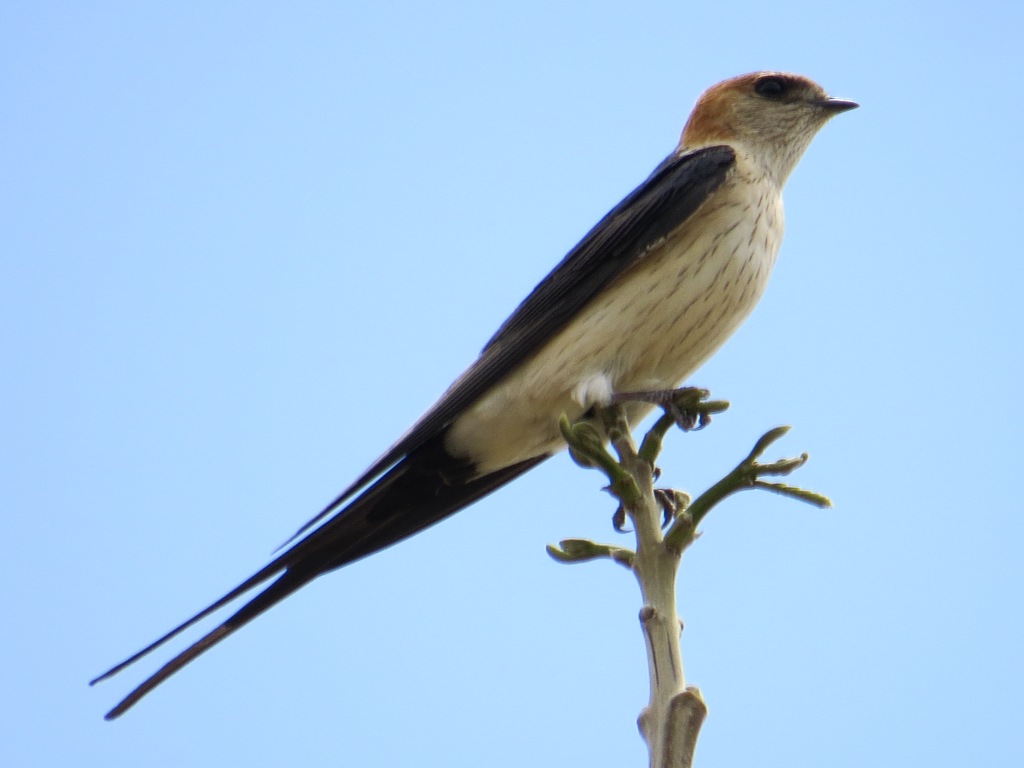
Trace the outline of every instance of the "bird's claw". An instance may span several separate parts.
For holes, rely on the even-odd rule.
[[[654,494],[655,498],[663,512],[662,528],[666,528],[682,514],[690,504],[691,499],[690,495],[682,491],[671,489],[655,489]]]
[[[669,402],[663,406],[664,410],[673,418],[677,426],[684,431],[694,431],[702,429],[710,423],[710,415],[705,413],[688,410],[684,407],[679,406],[673,402]]]
[[[683,431],[693,431],[702,429],[712,422],[710,414],[706,409],[699,407],[702,401],[709,396],[708,390],[694,387],[684,387],[675,389],[616,393],[612,395],[612,403],[639,402],[649,403],[661,407]]]
[[[691,500],[690,495],[682,491],[671,489],[654,489],[655,500],[662,510],[662,528],[666,528],[676,520],[680,515],[684,513]],[[625,527],[627,518],[624,506],[620,504],[612,515],[612,524],[615,531],[619,533],[627,532]]]
[[[625,533],[626,514],[624,506],[620,504],[612,515],[612,524],[615,531],[619,533]]]

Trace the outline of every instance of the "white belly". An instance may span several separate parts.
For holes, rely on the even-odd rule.
[[[565,447],[556,426],[561,413],[575,420],[593,405],[607,403],[607,393],[673,388],[691,374],[717,350],[755,306],[767,282],[782,235],[782,204],[776,186],[764,180],[742,179],[725,184],[686,224],[582,309],[580,313],[535,354],[486,393],[452,424],[446,446],[453,454],[471,457],[482,473]],[[629,408],[631,421],[639,419],[650,407]]]

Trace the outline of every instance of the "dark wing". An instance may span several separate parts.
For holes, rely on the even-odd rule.
[[[275,577],[273,582],[221,624],[163,666],[106,715],[109,719],[119,716],[159,684],[214,645],[316,577],[386,547],[433,524],[514,479],[546,458],[539,456],[476,478],[469,459],[451,456],[444,448],[445,433],[457,415],[512,368],[521,363],[576,314],[594,295],[643,257],[647,250],[680,225],[722,183],[735,158],[729,147],[713,147],[668,157],[643,184],[610,212],[531,293],[488,343],[480,357],[424,417],[347,490],[304,527],[301,533],[334,512],[338,512],[225,596],[91,683],[106,679],[242,595]],[[372,485],[342,509],[342,503],[373,480]]]
[[[602,218],[522,302],[484,347],[481,355],[447,391],[393,446],[336,498],[294,534],[290,542],[339,509],[343,503],[372,480],[452,422],[459,413],[495,384],[503,375],[529,357],[607,285],[640,260],[651,246],[679,227],[721,185],[736,159],[732,148],[722,145],[684,152],[678,150],[663,161],[645,181]]]

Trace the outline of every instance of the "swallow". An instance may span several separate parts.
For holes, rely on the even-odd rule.
[[[639,186],[602,218],[509,316],[475,360],[405,434],[308,523],[271,562],[209,606],[90,683],[106,680],[241,596],[265,585],[249,602],[146,679],[108,713],[106,719],[118,718],[171,675],[313,579],[393,545],[483,498],[564,448],[557,423],[563,413],[571,420],[593,419],[595,409],[610,404],[617,393],[656,392],[676,387],[716,351],[747,316],[763,292],[784,231],[781,188],[817,131],[834,115],[859,106],[851,101],[829,97],[821,87],[803,76],[777,72],[759,72],[728,79],[709,88],[698,98],[676,149]],[[624,405],[631,424],[652,408],[650,401],[631,400]]]

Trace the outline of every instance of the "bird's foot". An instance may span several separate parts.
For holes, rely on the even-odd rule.
[[[611,398],[611,403],[616,404],[632,402],[641,402],[653,404],[662,408],[683,431],[701,430],[711,422],[711,412],[700,402],[709,396],[708,390],[692,387],[683,387],[678,389],[614,393]]]
[[[666,528],[685,512],[691,501],[690,495],[682,491],[666,488],[654,489],[655,498],[662,510],[663,514],[662,527]]]
[[[662,510],[662,529],[666,528],[685,512],[691,501],[690,495],[682,491],[664,488],[655,488],[654,493],[655,499]],[[626,512],[624,507],[620,504],[613,514],[612,523],[614,530],[620,533],[626,532]]]

